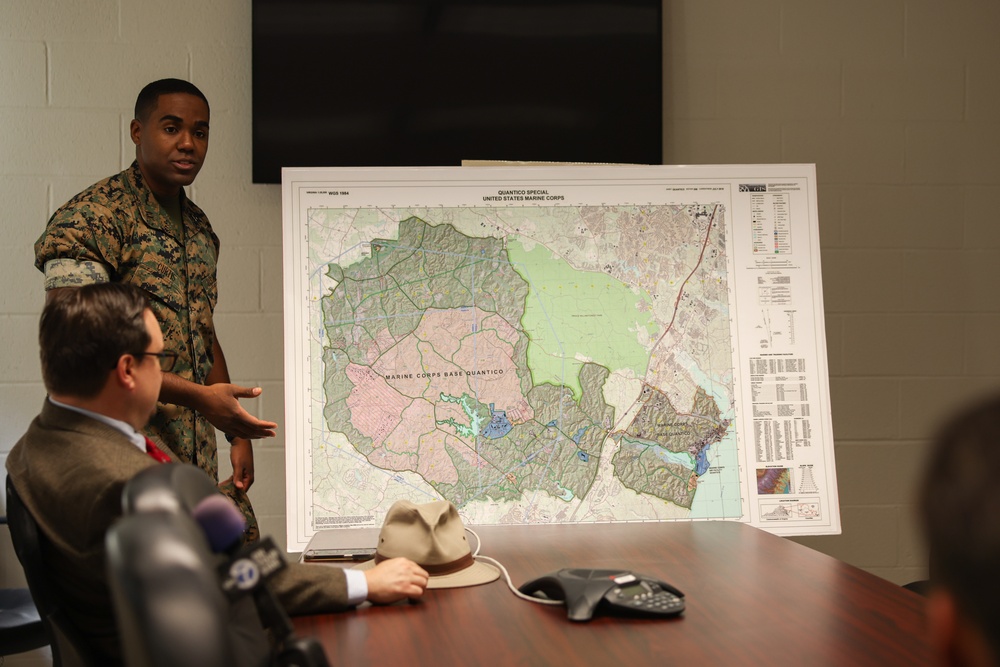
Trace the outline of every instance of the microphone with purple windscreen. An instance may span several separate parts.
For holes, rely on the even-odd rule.
[[[229,553],[236,547],[240,546],[246,526],[246,521],[243,515],[233,502],[221,494],[213,494],[202,499],[192,510],[192,516],[204,533],[211,549],[215,553]]]

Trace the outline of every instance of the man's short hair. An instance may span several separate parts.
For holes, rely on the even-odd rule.
[[[931,586],[942,586],[951,593],[963,615],[976,625],[996,656],[1000,656],[1000,616],[995,609],[1000,595],[1000,422],[1000,393],[965,409],[949,420],[940,431],[928,456],[919,502],[920,512],[931,561]]]
[[[64,288],[51,295],[42,312],[39,328],[39,339],[43,381],[48,392],[84,398],[93,397],[101,391],[111,370],[122,355],[145,352],[151,342],[144,315],[149,303],[145,293],[137,287],[121,283],[98,283],[75,288]]]
[[[166,78],[149,83],[139,93],[136,100],[134,112],[134,118],[143,123],[156,107],[158,99],[162,95],[181,93],[196,96],[205,102],[206,107],[210,106],[206,97],[194,84],[184,80],[172,78]]]

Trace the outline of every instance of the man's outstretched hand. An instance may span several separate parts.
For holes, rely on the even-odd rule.
[[[199,404],[196,408],[211,424],[224,433],[234,437],[257,439],[274,437],[277,423],[258,419],[246,411],[238,400],[242,398],[257,398],[263,391],[260,387],[247,388],[228,383],[219,383],[204,386]]]

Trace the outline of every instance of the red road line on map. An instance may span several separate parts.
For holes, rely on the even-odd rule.
[[[651,354],[670,331],[675,320],[679,308],[679,304],[684,292],[684,288],[694,274],[698,269],[703,260],[705,250],[708,244],[718,206],[718,204],[714,207],[708,222],[708,227],[699,256],[699,258],[692,270],[682,284],[675,302],[674,312],[671,320],[664,332],[651,349]]]
[[[662,341],[670,331],[676,319],[679,308],[679,304],[684,292],[684,288],[694,274],[698,269],[703,260],[705,250],[708,244],[718,207],[718,203],[714,208],[708,222],[708,226],[699,256],[699,258],[692,270],[683,282],[679,290],[675,303],[673,315],[670,322],[663,333],[650,349],[650,355]],[[613,430],[608,434],[619,431],[617,427],[622,426],[620,421]],[[642,386],[654,388],[644,381]]]

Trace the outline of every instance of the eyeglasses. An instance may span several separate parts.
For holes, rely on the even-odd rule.
[[[146,356],[153,356],[158,358],[162,373],[163,372],[170,372],[173,368],[176,362],[178,355],[176,352],[162,351],[164,352],[147,352],[133,353],[133,356],[137,357]]]

